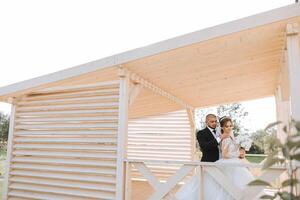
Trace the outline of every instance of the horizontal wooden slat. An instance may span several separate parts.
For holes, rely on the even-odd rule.
[[[156,140],[163,139],[186,139],[190,140],[191,136],[186,133],[183,133],[183,135],[174,135],[168,134],[170,135],[160,134],[141,134],[143,133],[133,134],[131,133],[129,137],[131,137],[128,139],[148,139],[146,138],[153,139],[158,139]]]
[[[145,148],[151,146],[166,146],[175,147],[180,145],[182,147],[190,147],[190,144],[181,144],[178,142],[171,142],[173,143],[165,142],[150,142],[152,143],[143,141],[139,142],[134,142],[128,141],[128,144],[134,146],[145,146]]]
[[[117,124],[95,124],[91,125],[87,124],[71,124],[69,125],[30,125],[18,125],[14,127],[17,129],[22,129],[24,130],[29,129],[27,130],[33,129],[37,130],[41,129],[46,130],[81,130],[92,129],[113,130],[117,130]]]
[[[174,127],[181,126],[189,126],[189,121],[186,121],[186,118],[182,118],[181,120],[175,120],[169,119],[169,121],[163,120],[148,120],[134,121],[130,121],[130,126],[137,126],[142,125],[144,126],[161,125],[176,126]]]
[[[188,127],[164,127],[160,126],[162,127],[149,127],[151,128],[143,127],[128,127],[129,131],[133,131],[146,132],[144,133],[151,132],[149,133],[154,132],[160,133],[161,131],[174,132],[174,134],[178,133],[187,132],[187,133],[191,131]],[[148,129],[144,131],[143,130],[143,129]]]
[[[66,86],[60,86],[43,89],[32,93],[30,94],[39,94],[57,92],[77,91],[86,90],[98,90],[102,88],[113,87],[119,87],[120,82],[119,80],[115,80],[113,81],[102,82],[91,84],[78,85]]]
[[[99,184],[83,182],[68,181],[64,180],[50,179],[32,178],[26,177],[12,177],[11,180],[11,182],[20,183],[25,183],[41,185],[50,186],[66,187],[71,188],[78,189],[76,188],[82,189],[86,189],[100,191],[105,191],[114,192],[115,190],[115,185],[109,184]]]
[[[53,105],[72,104],[84,103],[103,102],[118,102],[119,98],[119,96],[117,95],[108,95],[104,96],[88,97],[73,98],[71,99],[63,99],[45,100],[27,101],[22,101],[17,103],[18,106],[30,106],[49,105]]]
[[[26,101],[36,100],[40,100],[59,99],[68,99],[82,97],[88,97],[103,96],[114,95],[118,95],[119,91],[119,88],[114,88],[116,89],[103,89],[99,91],[83,91],[63,93],[57,94],[39,95],[27,97],[22,98],[21,101],[27,100]]]
[[[170,146],[160,146],[162,145],[154,146],[146,147],[142,145],[132,145],[128,147],[128,150],[133,150],[131,151],[139,150],[148,149],[160,151],[170,150],[173,151],[183,151],[189,149],[190,149],[190,147],[186,147]]]
[[[55,144],[50,143],[46,144],[32,143],[28,144],[24,143],[17,143],[13,145],[13,148],[18,149],[28,149],[51,150],[89,150],[108,151],[116,151],[117,149],[116,145],[111,145],[96,144],[98,145],[92,144],[59,144],[55,143]]]
[[[40,156],[59,157],[78,157],[87,158],[112,159],[116,159],[116,155],[115,153],[101,152],[78,152],[56,151],[41,151],[35,150],[37,151],[29,150],[15,150],[14,152],[13,150],[13,155],[26,155],[31,156],[29,155],[36,156]]]
[[[142,153],[132,152],[128,152],[128,156],[133,157],[142,157],[151,159],[162,158],[165,156],[169,158],[174,158],[174,159],[178,158],[179,160],[179,158],[184,159],[188,159],[190,158],[190,154],[162,154],[164,153],[160,154],[156,154],[149,152],[151,153]]]
[[[128,127],[128,129],[132,129],[135,130],[139,128],[146,129],[150,128],[151,129],[158,129],[156,128],[163,129],[177,129],[182,130],[180,129],[189,130],[189,124],[178,125],[176,124],[130,124]]]
[[[150,143],[154,142],[159,143],[166,143],[164,142],[171,143],[175,143],[184,142],[188,143],[190,142],[190,138],[183,138],[181,139],[177,138],[171,139],[173,138],[159,138],[161,139],[155,138],[134,138],[130,137],[129,139],[128,137],[128,141],[133,142],[131,143],[138,142],[145,142]]]
[[[133,154],[136,155],[162,155],[160,156],[167,155],[189,155],[191,150],[192,149],[188,148],[184,150],[178,151],[166,150],[156,151],[151,148],[147,149],[138,150],[134,149],[128,149],[128,151],[127,151],[129,155]]]
[[[101,160],[93,159],[95,160],[89,159],[84,159],[80,158],[76,159],[58,158],[52,158],[46,157],[48,158],[42,157],[33,156],[29,157],[19,156],[18,157],[14,157],[12,160],[13,163],[30,163],[49,164],[58,164],[73,165],[92,166],[96,166],[109,167],[116,168],[116,161],[106,160]]]
[[[88,117],[69,117],[59,116],[61,117],[53,118],[46,118],[40,117],[38,118],[34,117],[20,118],[16,118],[16,120],[14,120],[18,123],[23,122],[61,122],[73,122],[73,121],[77,122],[88,121],[94,121],[113,122],[117,122],[118,118],[117,116],[106,116]]]
[[[94,175],[86,174],[80,174],[56,172],[52,172],[27,170],[22,169],[18,170],[15,169],[10,172],[11,175],[18,176],[40,177],[43,178],[50,178],[64,180],[83,181],[101,183],[116,183],[116,181],[115,176],[99,175],[92,174]]]
[[[29,117],[48,116],[63,116],[61,115],[68,116],[72,116],[97,115],[114,116],[118,114],[118,109],[104,109],[102,110],[79,110],[81,111],[75,110],[56,111],[54,111],[40,112],[20,112],[16,113],[16,116],[19,117]]]
[[[46,193],[33,191],[15,190],[14,189],[9,192],[9,196],[10,196],[9,200],[42,200],[40,199],[47,200],[54,200],[52,199],[59,200],[82,200],[83,198],[69,195],[58,194]],[[85,200],[99,200],[96,198],[90,198],[84,197],[84,199]]]
[[[191,159],[189,156],[188,158],[184,157],[173,157],[175,158],[171,157],[173,158],[169,157],[166,157],[164,158],[160,156],[161,157],[157,156],[159,157],[150,156],[152,157],[148,156],[150,157],[147,156],[147,157],[143,155],[144,156],[139,156],[131,155],[130,157],[131,159],[135,159],[144,160],[145,158],[154,160],[159,161],[187,161],[187,162],[191,160]]]
[[[73,165],[92,166],[99,166],[116,168],[116,161],[104,160],[101,161],[96,159],[92,160],[90,159],[86,159],[80,158],[82,159],[78,159],[54,158],[47,158],[34,156],[28,157],[24,156],[26,157],[18,156],[20,157],[14,157],[12,160],[13,163],[30,163],[49,164],[56,164]]]
[[[25,112],[32,111],[30,112],[39,111],[45,111],[54,110],[52,111],[61,110],[78,110],[95,109],[103,108],[104,109],[117,108],[119,104],[114,102],[109,102],[111,103],[99,103],[81,104],[63,105],[57,105],[45,106],[27,107],[29,106],[23,107],[17,107],[17,111],[20,112]]]
[[[144,135],[149,134],[155,134],[160,135],[158,134],[164,135],[162,134],[171,135],[182,135],[182,133],[187,133],[188,131],[188,129],[184,130],[172,129],[173,130],[168,129],[164,130],[160,129],[149,129],[149,128],[144,130],[144,131],[141,129],[131,129],[133,128],[129,129],[131,135],[132,134],[146,134]]]
[[[28,131],[24,130],[25,131],[17,130],[15,133],[15,135],[52,135],[75,135],[73,136],[80,135],[107,135],[116,136],[117,134],[117,130],[91,130],[81,131],[77,130],[65,131],[66,130],[60,131],[55,131],[37,130],[32,130]]]
[[[22,163],[13,163],[11,166],[12,169],[25,169],[34,170],[45,171],[64,172],[82,173],[95,174],[100,174],[111,175],[115,175],[116,171],[116,170],[112,168],[102,167],[79,167],[75,166],[53,165],[32,164]]]
[[[52,138],[54,137],[48,138],[35,138],[31,137],[27,138],[23,137],[20,138],[18,137],[14,139],[14,142],[26,142],[33,143],[37,142],[56,143],[115,143],[117,142],[117,138],[88,138],[84,137],[80,138]]]
[[[115,198],[114,193],[107,192],[93,191],[90,190],[88,191],[80,189],[75,189],[77,190],[60,187],[46,186],[37,185],[33,184],[13,183],[8,187],[11,189],[22,190],[31,191],[44,192],[58,194],[63,194],[75,196],[86,197],[99,198],[101,197],[109,199],[113,199]]]

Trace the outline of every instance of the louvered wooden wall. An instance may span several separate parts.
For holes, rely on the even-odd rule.
[[[192,130],[186,110],[167,113],[155,116],[133,119],[129,121],[128,132],[128,149],[127,151],[129,159],[157,160],[168,161],[192,161],[193,149]],[[148,166],[154,174],[162,179],[166,178],[175,173],[175,172],[180,166],[175,164],[166,165],[164,166],[152,164]],[[137,178],[141,178],[138,173],[133,173],[133,177]]]
[[[106,82],[95,85],[88,85],[75,87],[55,88],[45,90],[38,93],[24,96],[17,100],[13,136],[10,167],[8,183],[8,199],[47,199],[51,200],[68,199],[72,200],[83,199],[115,199],[116,185],[117,132],[118,128],[119,81],[113,82]]]

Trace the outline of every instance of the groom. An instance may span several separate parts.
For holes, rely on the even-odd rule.
[[[212,114],[208,114],[206,117],[206,128],[197,132],[197,138],[200,148],[202,152],[202,156],[201,161],[206,162],[214,162],[220,159],[220,149],[219,145],[221,140],[225,138],[225,137],[221,135],[216,131],[217,123],[217,119],[216,115]]]

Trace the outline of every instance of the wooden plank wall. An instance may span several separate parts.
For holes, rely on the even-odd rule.
[[[156,160],[171,161],[192,161],[192,137],[190,121],[186,110],[182,110],[180,111],[166,113],[159,115],[134,119],[129,120],[128,131],[128,144],[127,155],[128,159]],[[171,175],[173,175],[180,166],[176,164],[168,164],[164,166],[152,164],[151,165],[147,165],[154,174],[162,180],[166,179]],[[138,172],[133,168],[132,177],[138,179],[142,178]]]
[[[13,139],[12,143],[10,168],[8,180],[8,199],[47,199],[51,200],[68,199],[72,200],[85,199],[116,199],[116,170],[119,93],[119,81],[114,81],[76,87],[72,86],[62,88],[58,87],[37,92],[37,93],[24,96],[16,101],[15,126],[13,132]]]

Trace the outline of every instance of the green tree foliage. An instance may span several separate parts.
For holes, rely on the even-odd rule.
[[[276,164],[279,164],[283,166],[287,169],[287,178],[281,182],[282,183],[278,186],[272,184],[261,180],[255,180],[248,184],[254,186],[261,185],[273,188],[277,192],[273,195],[265,195],[260,198],[265,199],[272,199],[295,200],[299,200],[300,198],[299,192],[297,189],[300,183],[299,176],[297,179],[297,172],[300,168],[299,162],[300,160],[300,121],[292,121],[291,123],[283,128],[284,132],[287,134],[284,142],[281,142],[278,138],[274,137],[269,138],[269,144],[268,148],[270,152],[269,151],[268,156],[264,164],[263,169],[266,170]],[[264,131],[268,132],[275,126],[281,122],[271,123]]]
[[[242,123],[248,115],[248,112],[246,112],[244,107],[239,103],[232,103],[234,104],[229,104],[217,106],[218,107],[200,109],[196,110],[196,123],[198,128],[201,129],[205,127],[205,116],[210,113],[214,113],[215,114],[219,117],[226,116],[230,117],[233,121],[234,125],[233,131],[235,135],[239,134],[240,133],[245,133],[249,131],[244,127]]]
[[[252,144],[250,149],[248,153],[253,154],[265,154],[269,152],[269,141],[272,141],[274,137],[275,138],[277,137],[276,134],[276,130],[275,128],[271,128],[268,132],[262,129],[255,131],[257,132],[252,133],[250,137],[252,141]]]
[[[6,143],[8,138],[9,124],[9,116],[2,113],[0,113],[0,140],[1,146]]]

